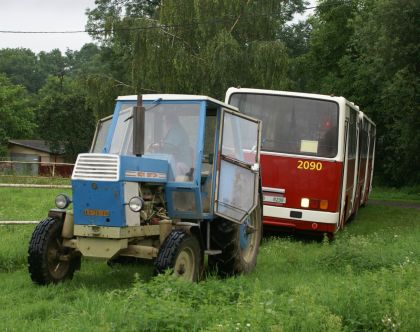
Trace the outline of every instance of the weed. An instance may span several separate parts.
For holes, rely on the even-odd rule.
[[[168,273],[154,277],[152,264],[107,266],[105,262],[89,259],[82,259],[82,269],[76,273],[73,280],[42,288],[31,283],[26,266],[27,246],[34,226],[0,226],[0,281],[2,288],[0,319],[2,330],[11,331],[31,330],[46,331],[210,331],[420,331],[419,315],[420,235],[420,210],[369,205],[359,211],[358,217],[348,225],[345,231],[338,233],[334,242],[327,239],[317,241],[277,236],[263,239],[256,270],[250,275],[221,279],[210,274],[199,284],[191,284],[175,278]],[[45,215],[56,193],[42,190],[34,191],[13,191],[18,196],[0,209],[5,217],[24,215],[32,220]],[[38,197],[38,205],[48,207],[25,214],[16,213],[17,206],[24,206],[26,195]]]

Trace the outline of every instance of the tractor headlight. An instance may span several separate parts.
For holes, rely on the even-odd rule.
[[[70,198],[64,194],[60,194],[56,196],[55,200],[55,204],[57,208],[62,209],[66,209],[71,203],[72,202]]]
[[[138,212],[142,209],[144,201],[143,200],[143,199],[137,196],[131,198],[128,204],[130,209],[134,212]]]

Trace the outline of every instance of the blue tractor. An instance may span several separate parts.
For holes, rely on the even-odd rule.
[[[90,152],[78,155],[72,175],[72,199],[62,194],[57,196],[55,202],[57,208],[49,210],[48,217],[37,225],[30,240],[28,254],[28,267],[32,281],[42,285],[59,282],[73,277],[74,272],[80,268],[82,256],[102,258],[111,263],[126,259],[153,259],[157,274],[169,269],[176,275],[192,281],[199,280],[204,268],[204,255],[208,255],[208,266],[223,276],[250,272],[255,266],[261,238],[262,225],[259,162],[261,124],[259,120],[240,114],[236,108],[206,96],[161,94],[118,97],[113,115],[99,121]]]

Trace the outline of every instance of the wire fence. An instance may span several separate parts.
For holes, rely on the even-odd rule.
[[[35,225],[39,223],[41,221],[0,221],[0,226],[17,225],[29,225],[33,224]]]
[[[64,188],[70,188],[72,187],[68,184],[73,170],[74,164],[70,163],[43,162],[27,161],[22,161],[0,160],[0,188],[4,187],[9,188],[43,188],[47,189]],[[40,221],[24,220],[12,220],[0,220],[0,226],[37,224]]]
[[[70,163],[45,162],[27,161],[22,161],[0,160],[0,176],[7,176],[32,177],[70,178],[73,170],[74,164]]]

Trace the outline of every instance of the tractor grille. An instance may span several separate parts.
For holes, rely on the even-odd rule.
[[[73,172],[72,177],[73,180],[85,180],[108,181],[118,181],[119,175],[119,158],[117,155],[103,154],[80,154],[77,159]]]

